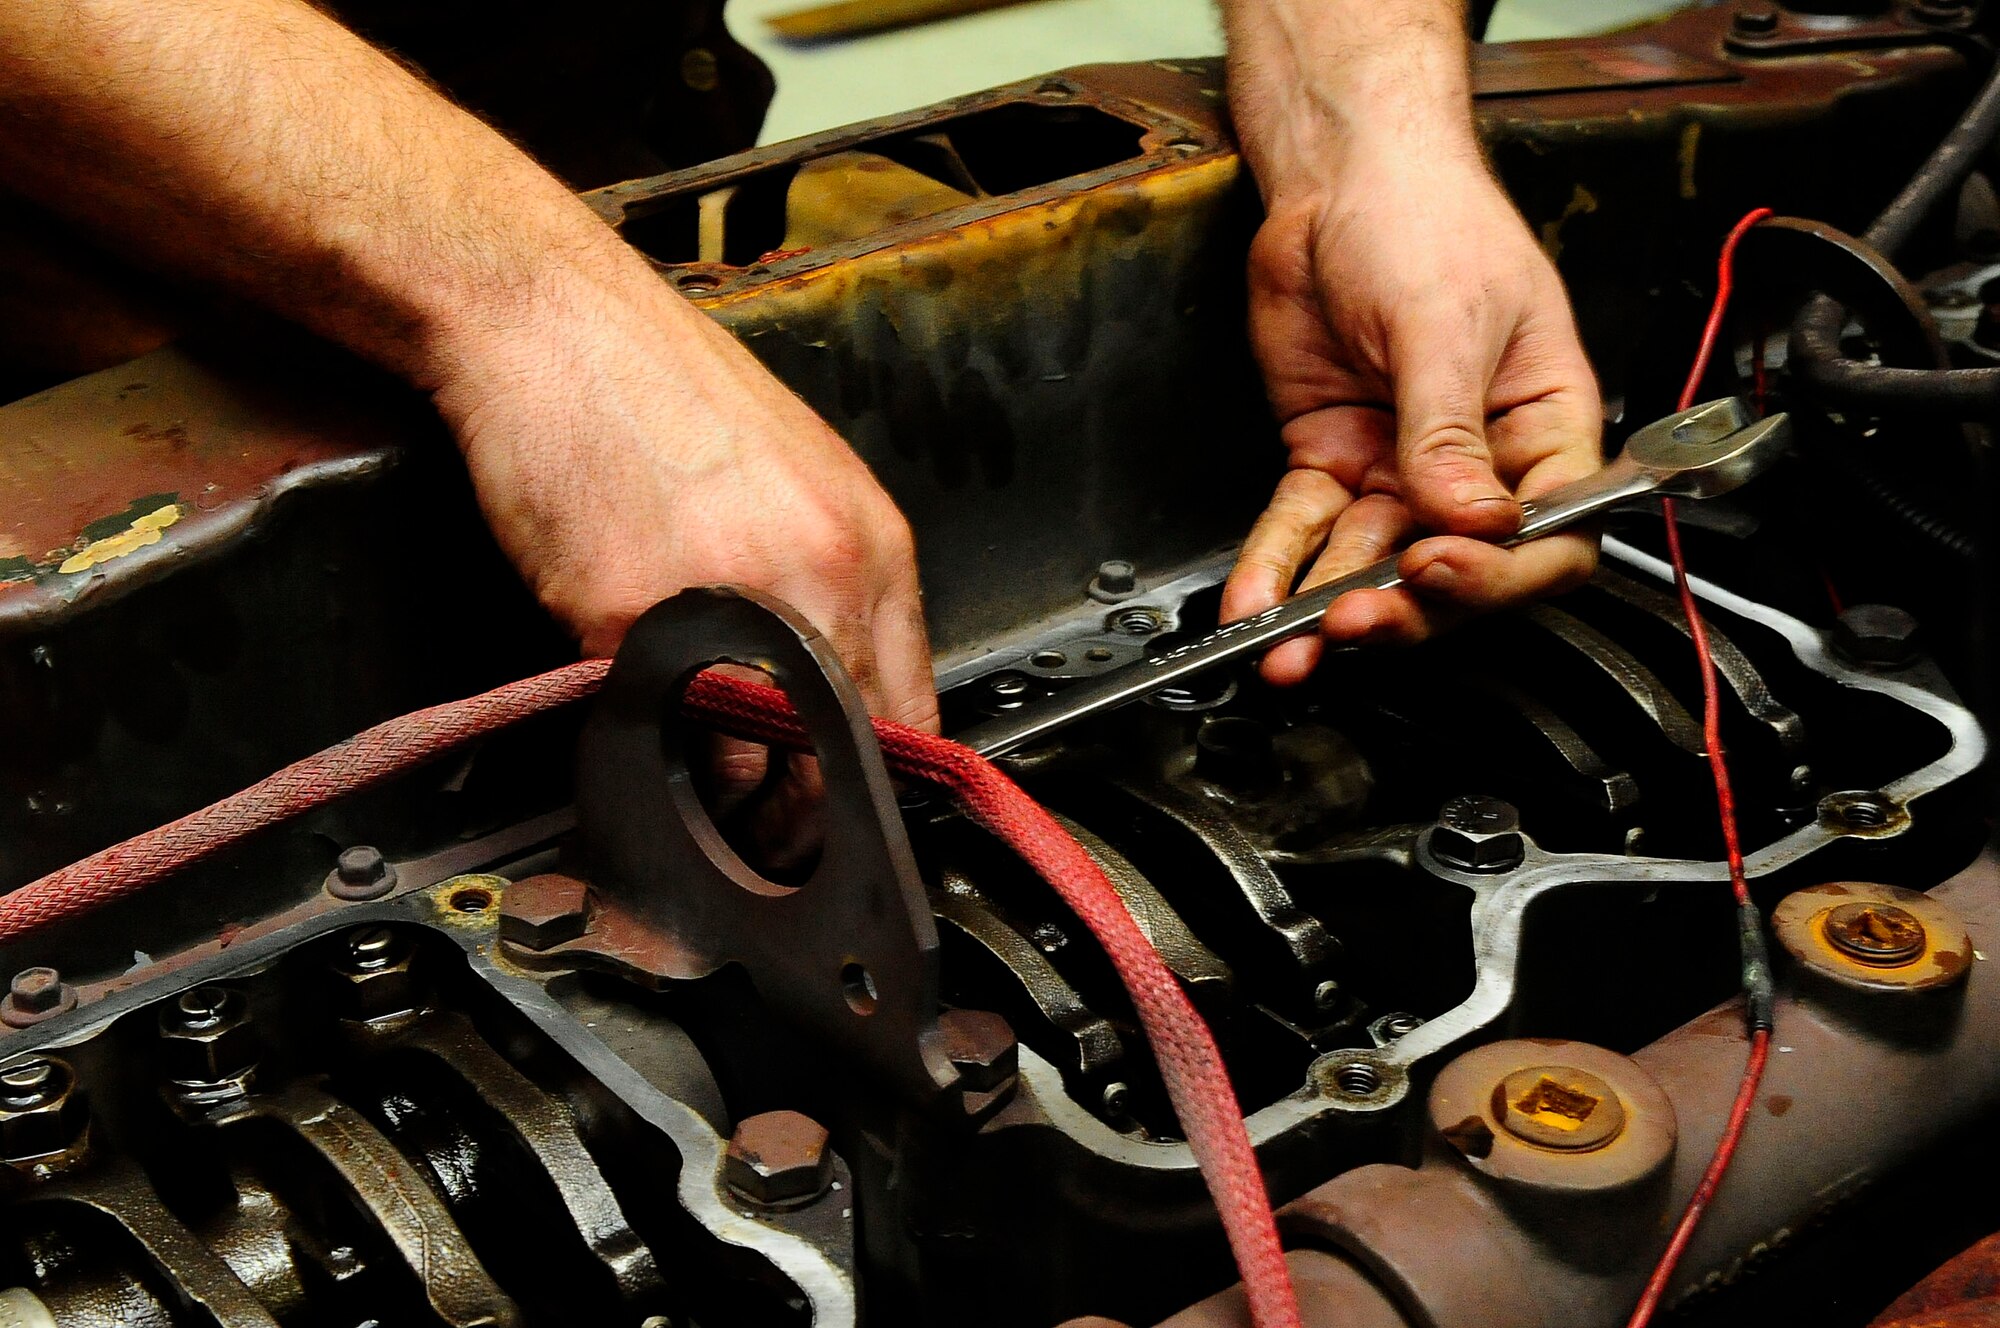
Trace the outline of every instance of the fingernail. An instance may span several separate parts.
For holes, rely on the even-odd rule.
[[[1458,505],[1467,507],[1478,506],[1495,506],[1512,502],[1511,498],[1493,485],[1478,481],[1464,481],[1451,490],[1451,499]]]

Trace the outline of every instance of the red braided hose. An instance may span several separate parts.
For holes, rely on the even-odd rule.
[[[1102,945],[1125,985],[1157,1058],[1164,1084],[1215,1201],[1259,1328],[1299,1328],[1299,1312],[1267,1195],[1237,1100],[1213,1037],[1095,862],[1059,824],[992,764],[960,744],[878,718],[875,730],[888,766],[900,775],[936,784],[952,793],[970,818],[1003,840],[1051,884]],[[228,798],[36,880],[0,900],[0,942],[81,915],[194,865],[271,826],[343,796],[373,787],[476,737],[585,697],[602,685],[609,662],[593,659],[386,722],[292,765]],[[812,747],[787,698],[776,689],[707,672],[690,684],[684,702],[694,716],[743,737],[806,751]]]

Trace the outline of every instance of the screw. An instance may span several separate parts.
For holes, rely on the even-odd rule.
[[[761,1206],[802,1206],[817,1199],[829,1189],[833,1179],[833,1154],[828,1147],[829,1135],[824,1127],[799,1112],[779,1110],[748,1117],[737,1123],[725,1153],[724,1179],[729,1189],[746,1201]]]
[[[1101,1102],[1104,1113],[1112,1117],[1123,1117],[1127,1115],[1129,1108],[1130,1091],[1127,1085],[1121,1081],[1115,1081],[1105,1086],[1101,1096]]]
[[[397,930],[380,924],[356,928],[345,936],[345,957],[332,966],[339,983],[343,1017],[366,1022],[412,1012],[421,1007],[421,988],[413,971],[414,947]]]
[[[1492,1111],[1504,1130],[1521,1141],[1544,1148],[1570,1152],[1590,1151],[1607,1145],[1624,1130],[1625,1110],[1615,1091],[1602,1078],[1574,1067],[1550,1065],[1524,1068],[1511,1073],[1493,1090]]]
[[[1101,562],[1091,587],[1092,594],[1106,596],[1120,596],[1132,594],[1137,589],[1136,570],[1131,562],[1119,559]]]
[[[0,1068],[0,1151],[9,1161],[22,1162],[76,1147],[83,1139],[88,1116],[82,1093],[77,1091],[74,1072],[67,1063],[51,1056],[35,1055]]]
[[[159,1033],[168,1055],[168,1078],[178,1084],[220,1084],[245,1074],[256,1065],[258,1054],[248,1002],[240,991],[215,985],[206,985],[185,991],[160,1012]]]
[[[1340,985],[1336,981],[1328,980],[1319,983],[1315,988],[1313,995],[1314,1004],[1321,1012],[1330,1011],[1338,1005],[1341,995]]]
[[[1758,37],[1769,35],[1777,30],[1780,16],[1773,10],[1762,8],[1740,10],[1735,14],[1732,23],[1732,30],[1737,36]]]
[[[18,1110],[35,1106],[47,1100],[51,1089],[61,1086],[53,1064],[45,1059],[34,1059],[14,1064],[0,1071],[0,1104],[9,1109]]]
[[[343,850],[334,869],[326,878],[325,889],[335,897],[354,903],[380,898],[388,894],[396,885],[396,870],[376,847],[365,845],[356,845]]]
[[[1067,945],[1067,937],[1054,923],[1041,923],[1033,929],[1031,939],[1044,954],[1053,955]]]
[[[1485,795],[1463,795],[1444,804],[1430,839],[1431,854],[1449,865],[1476,872],[1507,871],[1520,864],[1525,854],[1525,842],[1519,830],[1519,814],[1510,803]]]
[[[1835,651],[1848,662],[1864,667],[1893,669],[1909,665],[1916,657],[1918,623],[1914,616],[1891,605],[1865,604],[1851,607],[1840,615],[1831,640]]]
[[[1824,916],[1823,929],[1827,940],[1842,953],[1864,964],[1879,967],[1898,967],[1907,965],[1923,955],[1927,946],[1927,931],[1915,914],[1897,906],[1877,903],[1850,903],[1832,909]]]
[[[56,969],[44,965],[22,969],[11,980],[7,994],[0,998],[0,1022],[15,1028],[27,1027],[73,1009],[77,1002],[76,990],[64,982]]]
[[[1018,1050],[1015,1036],[1009,1022],[997,1013],[971,1009],[952,1009],[940,1015],[938,1022],[951,1063],[958,1070],[963,1088],[973,1093],[990,1093],[1015,1079],[1018,1067]]]

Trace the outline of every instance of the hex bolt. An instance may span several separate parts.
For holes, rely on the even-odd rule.
[[[89,1117],[83,1095],[77,1088],[74,1072],[66,1062],[51,1056],[36,1054],[0,1067],[0,1151],[9,1162],[20,1163],[73,1148],[82,1142]]]
[[[1847,957],[1873,967],[1903,967],[1922,957],[1927,947],[1928,937],[1923,923],[1910,911],[1893,905],[1874,902],[1855,902],[1836,907],[1826,914],[1822,927],[1828,942]]]
[[[241,991],[210,984],[186,990],[160,1011],[159,1030],[167,1058],[167,1077],[182,1085],[220,1085],[247,1073],[257,1064],[258,1052],[249,1003]]]
[[[1330,1012],[1339,1006],[1342,993],[1341,985],[1336,981],[1329,979],[1316,984],[1313,994],[1313,1001],[1316,1008],[1322,1012]]]
[[[392,891],[396,883],[396,870],[376,847],[357,844],[342,851],[333,870],[326,879],[325,888],[333,897],[352,902],[362,902],[382,898]]]
[[[1758,7],[1739,10],[1733,17],[1732,30],[1735,35],[1747,37],[1757,37],[1768,36],[1776,31],[1779,23],[1779,14],[1773,9]]]
[[[1453,798],[1444,805],[1430,837],[1430,852],[1444,863],[1472,872],[1501,872],[1519,866],[1525,855],[1525,841],[1520,832],[1518,811],[1510,804],[1492,796],[1473,794]]]
[[[1848,662],[1861,667],[1881,669],[1901,668],[1914,661],[1918,653],[1918,622],[1914,616],[1894,605],[1864,604],[1850,607],[1841,614],[1832,636],[1834,651]]]
[[[1625,1110],[1615,1090],[1599,1076],[1570,1066],[1545,1064],[1514,1071],[1493,1089],[1492,1115],[1507,1133],[1530,1145],[1565,1152],[1591,1151],[1609,1144],[1624,1130]]]
[[[24,969],[15,974],[4,997],[0,997],[0,1022],[14,1028],[25,1028],[75,1008],[78,997],[75,988],[64,982],[56,969],[44,965]]]
[[[950,1062],[959,1073],[961,1086],[971,1093],[991,1093],[1016,1080],[1018,1069],[1018,1047],[1014,1032],[1006,1019],[995,1012],[971,1009],[951,1009],[940,1015],[938,1023]]]
[[[581,879],[550,873],[525,877],[509,885],[502,899],[498,930],[502,941],[531,951],[542,952],[583,935],[588,925],[588,886]]]
[[[1120,596],[1133,593],[1137,589],[1136,569],[1131,562],[1120,559],[1112,559],[1099,564],[1093,584],[1094,591],[1103,595]]]
[[[819,1123],[796,1111],[780,1110],[747,1117],[737,1124],[725,1152],[723,1179],[728,1188],[740,1198],[758,1206],[803,1206],[817,1199],[831,1188],[834,1172],[828,1132]]]
[[[1115,1081],[1106,1085],[1102,1092],[1100,1100],[1103,1112],[1108,1116],[1115,1118],[1122,1118],[1128,1114],[1130,1106],[1130,1090],[1123,1081]]]
[[[332,966],[338,982],[342,1017],[365,1022],[411,1013],[421,1007],[421,987],[413,968],[415,947],[394,928],[377,924],[355,928],[345,936],[345,955]]]

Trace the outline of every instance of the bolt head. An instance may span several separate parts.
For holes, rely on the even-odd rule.
[[[58,970],[48,967],[31,967],[16,973],[10,984],[10,994],[21,1009],[37,1013],[53,1010],[63,1001],[64,985]]]
[[[498,933],[504,941],[532,951],[545,951],[584,934],[588,920],[588,887],[582,880],[553,873],[526,877],[509,885],[502,899]]]
[[[353,903],[381,898],[392,891],[397,880],[395,869],[377,848],[367,845],[356,845],[343,850],[337,859],[335,869],[327,876],[326,889],[336,897]]]
[[[746,1201],[761,1206],[801,1206],[816,1199],[830,1188],[833,1178],[833,1157],[826,1128],[799,1112],[780,1110],[747,1117],[737,1124],[725,1152],[724,1179],[729,1189]]]
[[[1525,854],[1525,841],[1520,833],[1518,812],[1510,803],[1485,795],[1464,795],[1445,803],[1430,839],[1431,852],[1442,861],[1462,869],[1480,872],[1509,870],[1520,864]]]
[[[403,935],[390,926],[372,925],[354,929],[345,936],[345,953],[332,965],[340,1015],[346,1019],[369,1022],[414,1012],[422,1006],[421,975],[412,970],[416,949]]]
[[[0,1067],[0,1149],[9,1161],[19,1163],[69,1149],[81,1141],[88,1119],[87,1105],[70,1066],[57,1058],[33,1054]]]
[[[1780,18],[1774,9],[1755,7],[1738,11],[1732,21],[1733,32],[1743,36],[1765,36],[1776,31]]]
[[[247,1000],[239,990],[207,984],[184,992],[161,1008],[158,1031],[167,1057],[167,1078],[180,1084],[211,1084],[230,1079],[256,1064],[260,1054]]]
[[[1865,604],[1850,607],[1840,615],[1832,640],[1835,651],[1848,662],[1868,668],[1898,668],[1911,664],[1919,654],[1918,623],[1915,617],[1902,609],[1889,605]]]
[[[1096,588],[1103,593],[1114,595],[1131,594],[1136,588],[1136,569],[1130,561],[1115,559],[1100,563],[1096,576]]]
[[[1012,1027],[1005,1018],[994,1012],[968,1009],[952,1009],[940,1015],[938,1023],[952,1065],[958,1070],[962,1087],[971,1092],[990,1092],[1015,1078],[1018,1071],[1018,1047]]]

